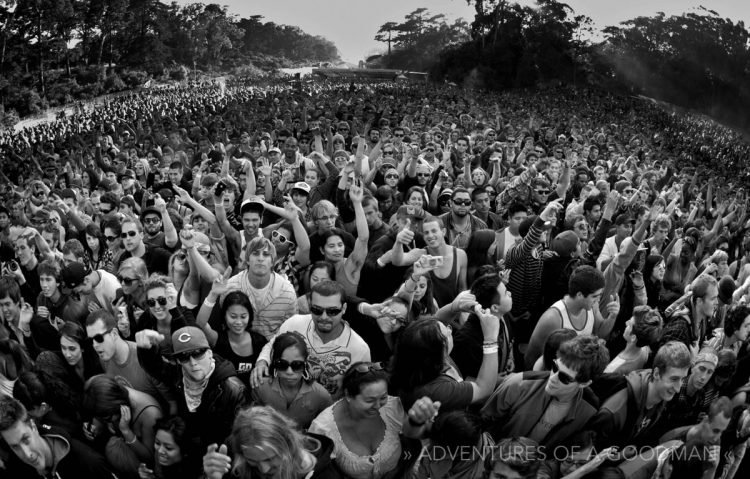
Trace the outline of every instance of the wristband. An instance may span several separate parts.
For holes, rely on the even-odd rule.
[[[498,353],[499,347],[496,345],[492,346],[483,346],[483,355],[487,355],[496,354]]]

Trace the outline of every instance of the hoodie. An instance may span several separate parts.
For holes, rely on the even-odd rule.
[[[621,389],[605,400],[597,413],[586,428],[597,431],[598,435],[599,446],[604,447],[614,446],[641,445],[646,441],[665,408],[666,403],[662,401],[649,410],[646,409],[648,386],[651,380],[651,370],[640,370],[632,372],[625,377],[625,387]]]

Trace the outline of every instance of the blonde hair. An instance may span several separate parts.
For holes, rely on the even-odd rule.
[[[240,411],[235,418],[230,439],[232,448],[234,452],[233,473],[235,477],[249,478],[248,464],[242,452],[246,448],[258,448],[271,451],[279,458],[279,469],[277,475],[278,479],[295,479],[308,473],[314,469],[317,459],[303,446],[307,439],[298,429],[296,423],[269,406],[255,406]]]

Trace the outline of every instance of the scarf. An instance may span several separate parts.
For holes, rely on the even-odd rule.
[[[208,384],[209,380],[215,369],[215,359],[211,358],[211,365],[208,373],[202,381],[195,381],[183,374],[184,391],[186,402],[189,412],[193,413],[197,410],[201,403],[202,395]]]

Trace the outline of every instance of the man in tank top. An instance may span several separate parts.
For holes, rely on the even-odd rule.
[[[563,299],[556,302],[542,314],[533,331],[525,357],[525,362],[528,369],[532,368],[536,360],[542,355],[547,338],[554,331],[558,329],[569,329],[574,331],[579,335],[595,335],[603,323],[613,322],[616,318],[619,311],[619,302],[615,296],[608,306],[608,316],[605,321],[597,307],[604,287],[604,276],[599,270],[590,266],[580,266],[572,272],[569,282],[568,293]]]

